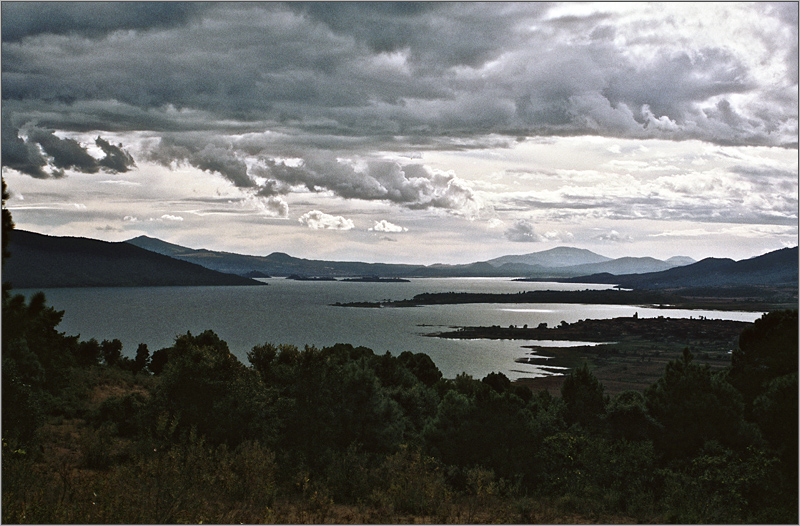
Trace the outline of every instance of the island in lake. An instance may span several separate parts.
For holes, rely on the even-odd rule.
[[[285,279],[297,281],[338,281],[336,278],[324,276],[309,276],[293,274],[286,277]]]
[[[406,283],[411,281],[403,278],[393,277],[389,277],[387,278],[375,276],[363,276],[365,277],[351,278],[347,278],[340,280],[346,282],[356,282],[379,283]]]
[[[338,302],[331,305],[343,307],[374,308],[393,307],[414,307],[428,305],[438,305],[484,303],[506,304],[511,303],[550,303],[612,305],[645,305],[660,308],[677,308],[723,310],[741,310],[755,312],[793,308],[797,306],[796,290],[787,291],[764,288],[732,289],[718,289],[711,291],[690,289],[673,291],[641,290],[624,290],[614,289],[569,291],[541,290],[512,293],[471,293],[461,292],[427,293],[419,294],[410,299],[383,301],[369,301],[342,303]]]

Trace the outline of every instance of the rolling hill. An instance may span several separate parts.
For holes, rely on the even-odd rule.
[[[125,243],[114,243],[79,237],[56,237],[15,229],[10,236],[9,250],[11,255],[5,262],[2,269],[2,280],[11,283],[14,288],[46,288],[112,286],[183,286],[206,285],[263,285],[263,283],[244,277],[217,272],[204,267],[159,254]]]

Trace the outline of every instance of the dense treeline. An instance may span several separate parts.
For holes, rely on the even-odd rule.
[[[345,344],[322,348],[266,344],[253,347],[242,364],[214,332],[179,335],[172,346],[152,353],[141,344],[132,359],[123,355],[120,341],[84,341],[56,330],[63,314],[47,306],[41,293],[27,300],[4,289],[2,345],[2,520],[9,523],[342,522],[598,522],[797,523],[798,311],[781,311],[766,315],[744,331],[729,367],[719,373],[694,363],[689,349],[668,364],[661,378],[644,392],[628,391],[611,398],[586,365],[565,376],[560,398],[518,386],[497,372],[478,380],[465,375],[446,380],[427,355],[407,351],[395,356]]]

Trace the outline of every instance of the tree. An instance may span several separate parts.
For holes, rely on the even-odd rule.
[[[432,359],[427,354],[421,353],[412,353],[409,351],[405,351],[400,354],[398,358],[403,365],[408,369],[424,384],[429,387],[434,385],[438,380],[442,378],[442,374],[436,366]]]
[[[783,463],[784,467],[793,466],[796,474],[796,470],[798,463],[798,376],[796,372],[791,374],[781,376],[769,382],[764,393],[758,396],[753,403],[756,420],[765,437],[769,442],[783,457]]]
[[[733,351],[729,378],[731,383],[743,394],[745,402],[749,406],[758,395],[764,392],[769,382],[781,376],[798,372],[798,310],[786,310],[766,314],[741,333],[739,340],[739,347]]]
[[[101,344],[101,350],[104,362],[109,366],[117,365],[120,361],[122,357],[122,343],[118,338],[113,340],[104,340]]]
[[[143,343],[140,343],[137,349],[136,355],[134,361],[134,372],[137,373],[146,370],[149,365],[150,361],[150,353],[147,344]]]
[[[231,354],[226,343],[210,330],[194,336],[190,333],[177,337],[174,346],[164,351],[169,358],[160,374],[161,379],[154,397],[155,410],[165,412],[177,420],[179,432],[185,433],[193,429],[213,444],[226,443],[232,447],[244,440],[261,439],[266,433],[265,429],[270,423],[266,410],[266,393],[256,372],[247,368]],[[151,362],[151,369],[155,362],[158,351]]]
[[[707,441],[716,440],[725,446],[734,447],[739,445],[743,428],[743,406],[741,395],[726,381],[724,373],[712,374],[710,368],[692,363],[693,356],[687,347],[681,357],[668,363],[663,376],[645,391],[646,404],[649,412],[660,425],[662,431],[656,436],[656,445],[667,458],[688,458]]]
[[[589,369],[588,365],[585,361],[580,367],[570,372],[565,378],[562,384],[561,393],[566,409],[565,419],[568,424],[578,423],[585,427],[593,426],[599,423],[601,417],[605,411],[604,387]]]
[[[149,363],[148,368],[155,376],[161,374],[169,359],[169,348],[164,348],[155,351],[152,355]]]
[[[3,263],[9,256],[8,247],[10,235],[15,225],[14,225],[10,211],[5,206],[6,201],[10,196],[4,179],[2,179],[2,257]]]
[[[487,376],[482,379],[482,382],[490,386],[497,393],[501,394],[510,389],[511,387],[511,381],[502,373],[491,372]]]
[[[605,420],[609,434],[614,438],[634,441],[651,439],[658,430],[658,423],[648,414],[645,397],[640,392],[630,390],[620,393],[609,402],[606,411]]]

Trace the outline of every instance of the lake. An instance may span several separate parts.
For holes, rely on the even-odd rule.
[[[348,308],[330,306],[336,302],[374,301],[407,299],[424,292],[473,292],[514,293],[532,290],[570,290],[607,289],[608,285],[514,282],[507,278],[418,278],[406,283],[314,282],[273,278],[261,280],[270,286],[216,287],[162,287],[45,289],[48,304],[66,313],[58,330],[85,338],[122,340],[124,355],[133,356],[139,343],[146,343],[151,352],[171,345],[177,335],[191,331],[194,335],[210,328],[227,342],[232,352],[246,364],[246,353],[255,345],[263,343],[326,346],[338,343],[368,346],[377,354],[389,352],[395,355],[407,350],[429,354],[446,378],[451,378],[462,372],[481,378],[491,372],[502,372],[512,379],[553,374],[542,367],[545,363],[520,364],[514,360],[527,355],[523,345],[536,345],[536,341],[516,340],[451,340],[424,336],[453,326],[546,324],[553,326],[565,321],[570,323],[583,319],[604,319],[638,314],[642,318],[662,316],[677,318],[699,317],[753,322],[763,313],[651,308],[613,305],[539,304],[482,304],[425,306],[408,308]],[[29,296],[33,290],[14,291]]]

